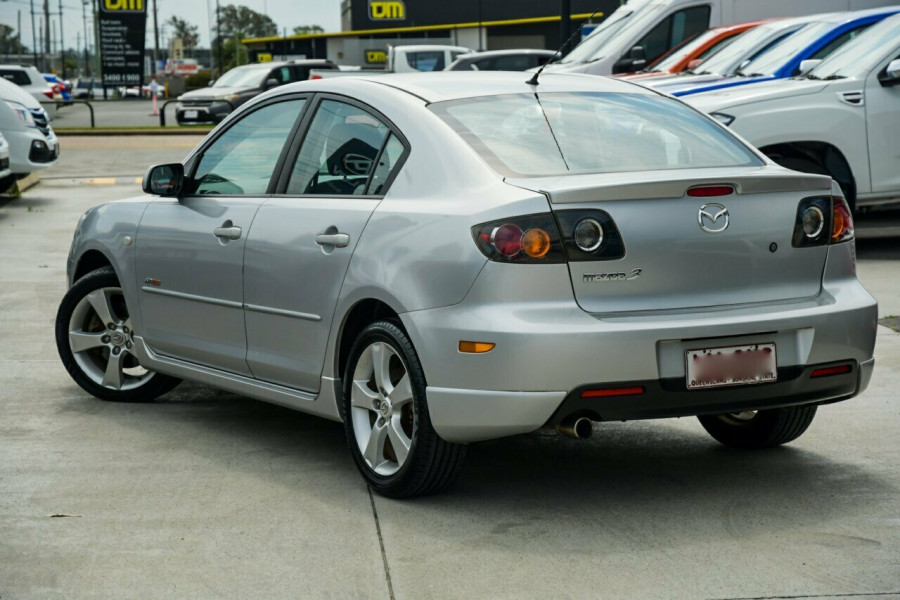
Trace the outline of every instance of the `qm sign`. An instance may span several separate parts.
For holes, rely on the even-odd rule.
[[[406,20],[406,6],[404,0],[368,0],[368,16],[373,21],[401,21]]]
[[[99,28],[102,82],[104,86],[140,86],[143,81],[146,16],[145,0],[99,0]]]

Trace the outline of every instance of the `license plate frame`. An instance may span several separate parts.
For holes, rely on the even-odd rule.
[[[685,351],[685,381],[688,390],[711,389],[744,385],[756,385],[776,382],[778,380],[776,343],[772,342],[690,349]]]

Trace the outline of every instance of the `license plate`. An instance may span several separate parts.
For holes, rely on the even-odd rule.
[[[194,110],[189,110],[184,112],[184,118],[187,119],[196,119],[198,116],[198,111]]]
[[[687,350],[686,355],[686,381],[688,389],[701,389],[730,386],[769,383],[777,381],[776,348],[774,343],[755,344],[705,349]]]

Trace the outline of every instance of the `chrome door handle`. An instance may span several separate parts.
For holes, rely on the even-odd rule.
[[[316,235],[315,240],[317,244],[325,246],[325,245],[329,245],[340,248],[348,246],[350,242],[350,235],[343,233],[337,233],[335,234],[322,234]]]
[[[235,226],[229,227],[219,227],[214,230],[214,235],[219,238],[232,240],[236,240],[240,238],[242,233],[242,228]]]

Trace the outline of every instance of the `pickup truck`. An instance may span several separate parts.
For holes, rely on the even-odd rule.
[[[388,48],[386,64],[384,69],[358,69],[343,67],[339,70],[312,69],[310,73],[309,80],[326,78],[359,75],[363,74],[367,76],[384,73],[425,72],[440,71],[455,60],[460,55],[474,52],[470,49],[465,47],[441,45],[410,45],[406,46],[392,46]]]

